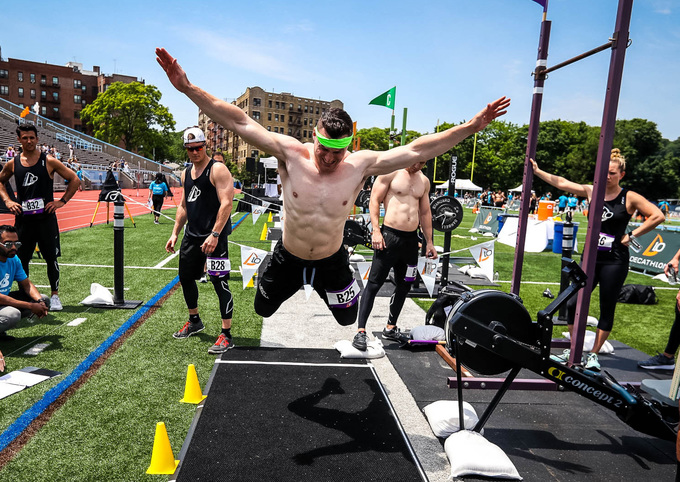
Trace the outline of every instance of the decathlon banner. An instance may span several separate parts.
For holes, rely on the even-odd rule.
[[[480,208],[474,223],[473,228],[482,233],[489,232],[493,234],[496,234],[498,230],[498,215],[505,212],[504,208],[500,208],[485,206],[480,207]]]
[[[271,203],[264,201],[263,200],[262,205],[263,206],[252,205],[252,214],[253,226],[257,221],[261,214],[265,213],[270,205]]]
[[[241,245],[241,267],[243,283],[243,288],[244,290],[263,262],[268,252],[266,251],[251,247]]]
[[[495,240],[470,247],[469,250],[485,276],[491,281],[493,281],[494,269],[494,246]]]
[[[657,228],[637,238],[642,248],[638,253],[629,247],[629,254],[630,268],[642,271],[648,273],[658,274],[664,272],[664,266],[670,261],[680,248],[680,232]],[[635,229],[638,225],[630,225],[629,226],[629,231]]]

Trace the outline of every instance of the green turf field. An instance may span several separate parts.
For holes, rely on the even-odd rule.
[[[201,386],[205,388],[215,357],[206,352],[221,330],[212,284],[199,284],[199,306],[206,330],[186,340],[176,340],[171,336],[188,318],[181,290],[177,290],[146,319],[84,384],[75,391],[23,448],[0,472],[0,481],[85,480],[127,481],[150,480],[168,480],[166,475],[145,475],[150,460],[156,423],[165,422],[173,450],[177,457],[195,412],[195,405],[181,404],[187,366],[195,364]],[[83,307],[78,303],[88,295],[91,282],[113,287],[113,269],[108,266],[113,264],[113,225],[103,225],[62,234],[62,283],[60,293],[65,310],[33,323],[24,320],[12,333],[17,339],[0,347],[7,359],[9,371],[28,366],[36,366],[61,371],[63,375],[30,388],[0,401],[0,429],[4,431],[51,388],[61,381],[133,314],[135,310],[102,310]],[[137,227],[125,229],[125,266],[146,267],[125,269],[125,298],[148,301],[176,278],[177,257],[160,269],[150,269],[168,258],[164,247],[173,227],[171,221],[161,217],[161,225],[154,225],[152,215],[136,217]],[[656,290],[660,303],[653,306],[619,305],[612,337],[648,353],[664,347],[672,319],[676,290]],[[523,285],[520,293],[530,313],[534,314],[549,303],[541,294],[548,285],[556,295],[559,281],[559,254],[545,253],[525,255],[523,280],[537,282]],[[254,288],[243,289],[240,274],[235,269],[230,277],[235,304],[233,330],[236,345],[259,346],[262,320],[253,310]],[[268,250],[270,243],[259,240],[266,215],[253,226],[250,214],[230,237],[233,242]],[[467,209],[463,223],[454,233],[451,249],[462,249],[489,239],[481,237],[472,241],[468,232],[476,216]],[[496,242],[496,268],[502,280],[510,280],[514,250]],[[29,276],[36,285],[47,285],[46,270],[36,259]],[[665,286],[647,277],[631,273],[626,282]],[[25,350],[37,343],[49,343],[48,349],[37,356],[24,355]],[[240,265],[240,248],[232,243],[229,254],[234,268]],[[591,302],[591,314],[598,315],[597,289]],[[72,327],[65,324],[80,316],[88,319],[82,324]],[[581,215],[579,239],[582,244],[585,233],[585,219]],[[443,233],[436,233],[435,244],[443,246]],[[501,282],[501,288],[509,292],[509,282]],[[429,301],[418,301],[423,307],[429,306]],[[567,327],[556,327],[557,334]]]

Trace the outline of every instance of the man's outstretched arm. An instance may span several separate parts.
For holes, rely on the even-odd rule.
[[[205,91],[190,82],[185,72],[179,64],[164,48],[157,48],[156,53],[158,62],[165,72],[173,86],[192,100],[206,115],[226,129],[233,131],[249,143],[256,146],[261,150],[276,156],[278,160],[285,159],[285,141],[289,142],[292,138],[271,133],[258,123],[252,119],[242,110],[236,106],[220,99]],[[301,143],[295,142],[302,148]]]
[[[365,156],[375,156],[374,162],[369,162],[365,176],[385,174],[401,168],[405,168],[418,162],[429,160],[444,153],[469,136],[484,129],[490,122],[506,113],[510,103],[510,99],[502,97],[487,105],[469,121],[441,132],[423,136],[406,145],[389,150],[376,153],[372,151],[358,151]]]

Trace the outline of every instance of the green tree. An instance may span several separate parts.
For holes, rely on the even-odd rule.
[[[361,129],[357,131],[356,137],[360,138],[360,149],[365,150],[384,151],[389,149],[389,128],[383,128],[373,127],[366,129]]]
[[[96,99],[82,110],[81,119],[92,127],[95,137],[111,144],[117,145],[122,142],[128,151],[142,152],[148,156],[156,148],[160,148],[164,142],[163,137],[158,135],[159,132],[168,133],[174,129],[175,125],[174,119],[167,108],[160,103],[161,93],[155,86],[142,84],[137,82],[129,83],[115,82],[104,92],[99,94]]]

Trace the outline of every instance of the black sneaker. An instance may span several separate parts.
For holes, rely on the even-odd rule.
[[[197,321],[199,322],[194,323],[187,321],[184,325],[182,329],[177,332],[173,334],[173,337],[177,339],[182,339],[187,338],[192,335],[200,332],[204,330],[204,326],[201,320]]]
[[[401,333],[399,329],[396,326],[391,329],[384,328],[382,332],[382,337],[383,339],[387,339],[395,341],[401,341]]]
[[[234,347],[231,337],[227,337],[224,333],[221,333],[213,346],[208,349],[208,353],[213,354],[221,354]]]
[[[358,331],[355,336],[352,343],[352,346],[357,349],[361,351],[366,351],[367,349],[367,336],[365,331]]]
[[[668,358],[662,353],[657,352],[657,355],[651,357],[647,360],[638,362],[638,367],[643,369],[654,370],[673,370],[675,367],[675,362],[674,358]]]

